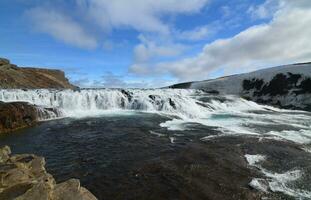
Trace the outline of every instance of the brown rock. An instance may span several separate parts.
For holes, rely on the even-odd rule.
[[[5,65],[9,65],[10,63],[10,61],[8,59],[0,58],[0,66]]]
[[[11,151],[9,147],[6,146],[0,149],[0,199],[7,200],[11,199],[18,200],[96,200],[95,196],[91,194],[88,190],[80,186],[79,180],[75,179],[71,179],[63,183],[57,184],[52,176],[45,171],[45,162],[44,158],[33,155],[24,154],[20,155],[10,156]]]
[[[60,70],[49,69],[31,68],[25,68],[17,67],[16,65],[10,64],[9,60],[0,58],[0,88],[6,89],[10,88],[21,89],[19,88],[28,89],[48,88],[61,89],[77,89],[77,87],[69,83],[68,79],[65,76],[64,72]]]
[[[0,149],[0,163],[6,162],[9,158],[9,156],[11,153],[11,149],[7,146],[6,146]]]
[[[83,187],[80,187],[80,183],[79,180],[75,179],[71,179],[67,181],[59,184],[57,185],[56,186],[53,192],[53,198],[56,200],[91,200],[96,199],[96,197]]]
[[[35,125],[39,120],[44,119],[49,119],[49,114],[51,114],[57,116],[61,116],[61,111],[60,113],[57,109],[47,108],[40,108],[40,110],[37,106],[24,102],[15,102],[5,103],[0,101],[0,134],[2,133],[6,133],[14,131],[31,126]]]
[[[8,103],[0,102],[0,134],[5,133],[33,125],[37,122],[38,118],[38,114],[37,110],[34,106],[27,103],[19,102]]]

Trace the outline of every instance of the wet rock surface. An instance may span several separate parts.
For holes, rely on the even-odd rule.
[[[57,109],[49,108],[40,108],[38,107],[25,102],[12,102],[8,103],[2,102],[0,100],[0,134],[13,132],[14,131],[24,128],[28,127],[33,126],[39,122],[41,120],[49,119],[49,117],[57,117],[61,115],[61,114]]]
[[[27,103],[20,102],[8,103],[0,102],[0,134],[2,133],[6,133],[17,130],[23,128],[35,125],[36,124],[38,119],[38,115],[37,111],[35,107]]]
[[[79,180],[75,179],[71,179],[62,183],[56,184],[54,179],[45,169],[45,159],[31,154],[11,155],[10,147],[6,146],[1,148],[0,149],[0,199],[3,200],[70,200],[96,200],[96,197],[86,189],[80,186]]]

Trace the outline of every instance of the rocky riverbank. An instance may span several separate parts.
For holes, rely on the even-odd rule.
[[[46,120],[46,119],[59,117],[61,114],[58,110],[50,108],[44,108],[29,104],[30,103],[22,102],[12,102],[8,103],[2,102],[0,100],[0,134],[4,133],[8,133],[14,131],[24,128],[32,126],[36,124],[41,120]]]
[[[11,155],[11,149],[7,146],[0,148],[0,200],[9,200],[13,199],[20,200],[96,200],[97,198],[85,188],[80,186],[79,180],[75,179],[71,179],[62,183],[57,184],[52,175],[48,173],[45,168],[45,158],[30,154],[16,155]]]

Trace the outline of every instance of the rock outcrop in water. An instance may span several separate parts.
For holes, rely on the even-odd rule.
[[[270,105],[288,109],[295,109],[311,111],[311,63],[300,63],[298,64],[275,67],[244,74],[229,76],[211,80],[195,82],[183,83],[170,86],[170,88],[185,88],[200,89],[208,92],[213,91],[213,93],[229,94],[238,95],[247,99],[258,103]]]
[[[43,108],[23,102],[15,102],[5,103],[0,101],[0,134],[2,133],[6,133],[14,131],[31,126],[35,125],[38,121],[42,120],[46,120],[46,119],[59,117],[61,114],[57,109],[47,108]]]
[[[65,76],[64,72],[59,70],[44,69],[36,68],[28,68],[18,67],[15,65],[10,63],[10,61],[6,59],[0,58],[0,88],[5,89],[20,88],[27,89],[47,88],[66,89],[76,89],[77,87],[69,83],[68,79]]]
[[[52,175],[47,173],[45,167],[45,159],[31,154],[15,155],[11,155],[10,147],[6,146],[0,149],[0,199],[5,200],[12,200],[10,199],[19,200],[96,200],[96,197],[85,188],[80,186],[79,180],[75,179],[71,179],[65,182],[57,184]]]

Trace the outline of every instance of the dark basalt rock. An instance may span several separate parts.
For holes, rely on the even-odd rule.
[[[311,93],[311,79],[309,78],[304,80],[303,80],[298,88],[300,88],[302,93]]]
[[[181,83],[170,86],[169,88],[176,89],[186,89],[191,87],[192,82],[188,82],[184,83]]]
[[[37,109],[33,106],[27,103],[21,102],[16,102],[8,103],[0,102],[0,133],[5,133],[17,130],[23,128],[31,126],[37,123],[38,119],[38,114]]]
[[[148,96],[151,100],[155,101],[156,100],[156,96],[154,95],[150,95]]]
[[[131,92],[127,91],[123,89],[121,91],[122,95],[123,94],[127,97],[128,101],[132,101],[132,96]]]
[[[19,129],[20,129],[32,126],[38,123],[39,120],[42,120],[49,119],[51,113],[52,114],[56,116],[59,117],[63,114],[58,110],[54,108],[40,108],[34,105],[24,102],[12,102],[8,103],[2,102],[0,100],[0,134],[3,133],[7,133],[15,131]]]
[[[287,75],[280,73],[276,75],[275,75],[272,80],[268,83],[264,84],[264,81],[261,79],[256,79],[254,78],[250,80],[243,80],[242,86],[244,91],[254,90],[254,96],[271,95],[269,96],[284,95],[288,94],[289,90],[292,89],[298,88],[304,91],[301,92],[303,93],[308,92],[308,89],[311,93],[311,88],[310,83],[311,83],[306,80],[302,81],[302,82],[299,87],[298,85],[298,81],[303,77],[299,74],[297,74],[287,73]]]
[[[281,95],[286,95],[288,92],[289,86],[290,84],[288,80],[286,75],[282,74],[277,74],[269,83],[269,84],[264,85],[261,91],[257,92],[257,96],[266,95],[268,94],[272,96]]]
[[[220,92],[216,90],[201,90],[206,93],[211,94],[217,95],[221,93]]]
[[[11,64],[10,63],[10,61],[8,59],[0,58],[0,66],[7,65]]]
[[[245,90],[249,90],[253,89],[260,90],[262,87],[264,83],[265,82],[261,79],[256,79],[254,78],[250,80],[244,80],[243,83],[243,89]]]
[[[171,106],[175,109],[176,109],[176,105],[174,101],[170,98],[169,97],[169,102],[170,106]]]

